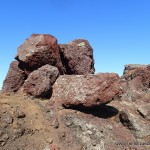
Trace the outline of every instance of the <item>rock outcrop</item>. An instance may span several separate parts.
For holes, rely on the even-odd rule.
[[[64,74],[72,75],[81,74],[79,75],[90,74],[94,74],[94,65],[93,50],[87,40],[75,40],[71,42],[68,44],[60,44],[60,46],[57,42],[57,40],[54,36],[47,34],[32,34],[18,49],[18,51],[16,57],[15,57],[17,65],[15,67],[16,69],[18,65],[18,70],[14,69],[14,65],[11,67],[3,86],[3,92],[16,92],[21,88],[27,95],[31,95],[34,97],[45,98],[48,96],[46,95],[51,95],[50,88],[52,84],[51,84],[48,78],[46,82],[45,82],[43,73],[37,73],[41,67],[45,66],[46,65],[50,65],[55,67],[58,68],[60,76],[61,75],[66,75]],[[16,72],[20,75],[16,76]],[[23,87],[22,86],[25,81],[25,83]],[[49,75],[44,75],[47,76]],[[44,80],[43,82],[41,81]]]
[[[146,93],[149,93],[150,83],[150,70],[149,65],[145,66],[142,65],[141,67],[138,67],[131,70],[126,73],[122,76],[122,79],[126,81],[127,84],[126,89],[122,98],[124,100],[137,101],[142,98],[143,99],[142,97],[148,94]]]
[[[98,106],[102,104],[105,104],[109,102],[117,96],[121,94],[122,90],[122,85],[121,85],[117,82],[118,83],[114,83],[119,79],[119,76],[117,74],[113,73],[101,73],[103,74],[91,75],[76,75],[68,76],[70,75],[61,76],[58,78],[53,87],[53,92],[52,99],[50,99],[59,105],[60,104],[61,104],[65,107],[93,107]]]
[[[53,66],[49,65],[46,65],[42,67],[37,70],[36,70],[29,74],[28,78],[27,79],[23,85],[23,88],[24,92],[35,97],[49,97],[51,95],[52,87],[52,86],[56,80],[59,75],[59,72],[57,68]]]
[[[148,65],[135,64],[129,64],[125,65],[125,68],[123,74],[126,74],[130,71],[132,71],[138,68],[146,68],[147,66]]]
[[[18,91],[20,89],[24,82],[27,77],[24,71],[22,70],[21,69],[19,65],[19,62],[15,61],[13,61],[10,65],[10,67],[6,77],[3,83],[2,91],[4,92],[8,92],[9,93]]]
[[[115,73],[99,73],[94,76],[94,66],[93,51],[87,40],[75,40],[67,44],[57,44],[57,40],[53,36],[47,35],[39,35],[35,34],[26,40],[24,44],[18,48],[17,61],[13,61],[10,66],[8,73],[4,82],[3,89],[0,93],[0,149],[3,150],[25,149],[48,150],[123,150],[145,150],[150,148],[150,65],[126,65],[123,76],[121,78]],[[43,101],[38,98],[43,98]]]
[[[76,40],[75,40],[67,44],[58,45],[60,46],[60,51],[62,59],[62,62],[66,70],[66,74],[72,75],[73,74],[79,75],[90,74],[94,74],[95,69],[94,68],[93,50],[88,41],[87,40],[80,39]]]

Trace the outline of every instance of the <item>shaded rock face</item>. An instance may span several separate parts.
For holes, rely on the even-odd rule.
[[[143,99],[143,95],[144,96],[149,92],[150,84],[150,69],[148,64],[148,66],[144,65],[146,66],[140,65],[143,67],[138,67],[131,70],[126,73],[122,76],[122,79],[126,81],[127,85],[123,96],[122,99],[124,100],[137,101],[139,99]]]
[[[48,97],[52,94],[51,93],[52,88],[51,87],[59,75],[59,72],[57,68],[53,66],[49,65],[46,65],[42,67],[37,70],[36,70],[29,74],[29,75],[23,86],[23,88],[24,92],[35,97]]]
[[[140,68],[146,68],[147,66],[148,65],[135,64],[127,64],[129,65],[125,65],[124,74],[126,74],[130,71]]]
[[[21,87],[23,85],[24,81],[27,77],[24,71],[20,69],[19,62],[15,61],[13,61],[10,65],[10,67],[6,77],[3,83],[2,91],[5,92],[14,92],[18,91]]]
[[[53,66],[55,66],[59,69],[60,73],[64,74],[63,73],[63,67],[61,61],[58,44],[57,43],[57,39],[54,37],[50,35],[46,34],[33,34],[18,48],[18,52],[16,58],[16,59],[24,64],[27,69],[32,71],[39,68],[40,67],[44,65],[49,64]]]
[[[89,74],[94,74],[95,69],[94,68],[93,50],[88,41],[87,40],[79,39],[77,40],[75,40],[67,44],[58,45],[60,46],[60,50],[62,61],[63,64],[66,70],[66,74],[74,74],[78,75]]]
[[[143,104],[145,103],[141,104],[137,105],[139,104],[136,105],[137,110],[143,118],[150,121],[150,102],[148,103]]]
[[[58,78],[53,87],[53,91],[52,100],[53,101],[66,107],[91,107],[98,106],[101,104],[107,103],[111,101],[112,99],[121,94],[122,91],[121,87],[121,83],[117,82],[115,83],[119,78],[119,76],[117,74],[113,73],[101,73],[103,74],[91,75],[76,75],[68,76],[70,75],[61,76]]]
[[[114,106],[120,109],[120,120],[125,127],[129,129],[133,133],[136,138],[142,138],[142,139],[150,136],[150,131],[149,133],[150,127],[149,123],[150,113],[150,69],[149,65],[127,65],[125,68],[124,74],[122,77],[122,81],[123,79],[125,83],[126,81],[126,86],[124,89],[124,91],[120,99],[122,101],[118,102],[121,104],[117,104],[117,103],[110,106]],[[116,102],[111,102],[114,103]]]
[[[120,119],[123,124],[124,125],[132,131],[134,132],[132,133],[134,133],[136,137],[143,138],[147,136],[150,136],[150,128],[149,124],[145,123],[147,122],[145,121],[139,117],[140,116],[135,113],[131,112],[131,110],[124,109],[126,110],[122,110],[120,113]]]
[[[127,80],[131,80],[137,77],[140,77],[142,79],[144,85],[145,83],[144,82],[147,80],[148,83],[150,79],[150,66],[149,65],[145,66],[147,65],[141,65],[141,68],[138,64],[138,67],[133,68],[126,70],[126,67],[124,71],[125,72],[123,76],[121,77]]]

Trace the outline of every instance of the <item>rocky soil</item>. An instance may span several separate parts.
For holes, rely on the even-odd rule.
[[[145,119],[144,114],[147,112],[142,111],[141,107],[137,107],[132,104],[134,103],[119,101],[121,100],[116,99],[108,104],[107,105],[103,105],[94,109],[66,109],[62,107],[55,107],[47,100],[32,99],[26,96],[17,94],[13,95],[0,94],[0,149],[3,150],[70,150],[114,150],[112,149],[121,150],[145,150],[150,148],[150,125],[149,118]]]

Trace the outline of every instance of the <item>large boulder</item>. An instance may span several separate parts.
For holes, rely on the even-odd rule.
[[[64,73],[63,69],[64,70],[62,65],[59,51],[59,47],[57,43],[57,39],[54,37],[50,35],[46,34],[33,34],[18,48],[18,52],[16,58],[19,61],[24,65],[27,70],[31,70],[31,71],[35,70],[44,65],[49,64],[53,66],[56,66],[59,70],[62,75]]]
[[[53,66],[49,65],[46,65],[42,67],[37,70],[36,70],[29,74],[29,75],[23,86],[23,88],[24,92],[31,96],[36,97],[45,98],[50,96],[51,94],[51,86],[52,86],[59,75],[59,72],[57,68]]]
[[[112,99],[121,94],[122,90],[122,83],[118,82],[119,77],[117,74],[113,73],[101,73],[103,74],[91,75],[74,75],[70,76],[68,75],[60,76],[57,80],[53,86],[53,93],[51,101],[59,105],[61,105],[65,107],[76,107],[80,108],[81,107],[85,107],[85,108],[97,106],[110,102]]]
[[[126,66],[125,64],[124,74],[128,74],[127,73],[134,70],[138,68],[146,68],[147,66],[148,65],[136,64],[127,64]]]
[[[27,76],[26,75],[24,71],[20,69],[20,65],[19,62],[15,61],[13,61],[10,65],[9,70],[5,79],[3,83],[2,92],[9,92],[7,93],[11,92],[15,92],[19,90],[23,84],[25,79],[26,79]]]
[[[94,74],[95,69],[94,68],[93,50],[88,41],[87,40],[79,39],[77,40],[75,40],[67,44],[58,45],[60,46],[60,50],[62,61],[63,64],[66,70],[66,74],[74,74],[79,75],[90,74]]]
[[[122,77],[123,81],[124,79],[127,84],[126,89],[124,92],[123,97],[122,95],[122,100],[138,101],[140,98],[143,102],[144,98],[144,94],[145,95],[149,92],[150,86],[150,66],[148,65],[138,65],[138,66],[130,68]],[[125,69],[126,71],[126,68]]]

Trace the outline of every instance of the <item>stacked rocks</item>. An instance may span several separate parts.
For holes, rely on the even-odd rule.
[[[32,34],[18,49],[17,56],[14,58],[18,61],[13,61],[10,66],[8,73],[4,81],[2,91],[5,92],[16,92],[22,89],[26,94],[31,95],[35,97],[49,97],[51,94],[52,86],[58,77],[59,75],[63,75],[67,74],[72,75],[74,74],[79,75],[94,74],[94,67],[93,50],[88,41],[80,39],[71,42],[67,44],[59,45],[56,38],[50,35],[46,34]]]

